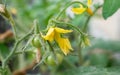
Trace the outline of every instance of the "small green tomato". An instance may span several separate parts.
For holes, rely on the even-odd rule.
[[[47,63],[45,64],[52,66],[56,66],[62,63],[63,57],[61,54],[57,53],[56,56],[56,61],[55,58],[52,54],[47,57],[45,62]]]
[[[41,45],[39,39],[40,39],[39,36],[35,36],[32,40],[32,45],[37,48],[41,47]]]

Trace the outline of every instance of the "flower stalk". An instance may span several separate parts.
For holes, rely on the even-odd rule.
[[[14,46],[12,50],[8,55],[5,60],[3,60],[2,64],[3,62],[2,66],[3,70],[5,69],[6,65],[11,57],[14,55],[20,42],[21,42],[26,38],[32,34],[33,30],[32,28],[32,30],[20,39],[16,41]]]
[[[3,17],[9,21],[12,27],[12,28],[14,34],[15,40],[17,39],[16,28],[15,27],[15,23],[12,17],[12,16],[8,11],[5,5],[4,4],[0,4],[0,13]]]
[[[93,12],[93,15],[89,15],[86,21],[84,26],[83,27],[82,31],[86,33],[88,25],[89,22],[92,16],[96,13],[99,8],[101,8],[102,5],[98,6]],[[81,52],[82,48],[82,40],[80,40],[80,42],[78,46],[79,51],[78,49],[79,62],[80,65],[83,65],[84,61],[82,57],[82,50]]]

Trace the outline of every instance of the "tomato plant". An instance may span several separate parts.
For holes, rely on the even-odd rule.
[[[39,48],[41,46],[40,41],[40,40],[39,36],[35,36],[32,40],[32,45],[37,48]]]
[[[47,65],[54,66],[58,65],[62,63],[63,58],[62,54],[58,53],[56,53],[56,57],[55,58],[53,54],[51,54],[46,58],[45,62]]]

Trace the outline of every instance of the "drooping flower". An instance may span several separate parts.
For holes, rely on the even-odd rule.
[[[92,0],[87,0],[87,7],[83,7],[82,3],[81,5],[80,3],[80,7],[76,8],[72,8],[72,11],[76,14],[81,14],[85,12],[85,11],[89,13],[91,15],[93,15],[93,13],[90,7],[92,3]]]
[[[80,7],[78,8],[72,8],[72,11],[76,14],[81,14],[87,9],[83,7],[84,6],[80,4]]]
[[[44,39],[49,41],[52,42],[54,40],[57,42],[60,48],[65,55],[66,55],[71,51],[69,50],[73,50],[72,49],[69,39],[68,41],[68,38],[63,38],[62,39],[61,34],[69,33],[73,31],[71,30],[66,30],[61,28],[55,27],[50,27],[46,35],[47,36],[43,36]]]

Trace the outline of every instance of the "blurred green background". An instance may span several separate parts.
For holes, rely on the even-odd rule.
[[[118,38],[117,40],[100,38],[96,38],[96,36],[92,36],[92,35],[90,32],[90,26],[89,26],[88,27],[88,33],[90,33],[90,37],[91,41],[91,46],[82,49],[82,54],[84,57],[84,62],[85,60],[84,66],[81,66],[81,65],[77,68],[72,68],[74,67],[70,66],[71,64],[77,66],[78,66],[78,59],[77,55],[78,45],[78,41],[77,41],[79,38],[78,33],[74,31],[73,33],[69,35],[70,40],[74,49],[74,53],[69,54],[69,55],[64,57],[64,59],[67,61],[63,61],[60,65],[56,67],[52,67],[47,65],[44,63],[43,63],[38,67],[34,70],[29,71],[28,74],[29,75],[53,75],[55,72],[55,75],[99,75],[119,75],[120,71],[119,69],[120,65],[120,41]],[[72,0],[6,0],[6,2],[4,1],[2,2],[5,2],[9,11],[11,12],[14,18],[16,25],[17,33],[19,37],[23,36],[25,34],[32,28],[34,19],[37,19],[39,23],[39,27],[41,31],[42,30],[46,29],[49,19],[54,17],[65,7],[66,3],[68,3]],[[24,54],[15,55],[10,61],[10,63],[9,63],[12,70],[14,70],[22,68],[28,64],[30,64],[33,60],[35,58],[35,54],[32,51],[36,48],[31,47],[31,45],[30,44],[27,48],[27,50],[31,50],[31,52]],[[74,17],[71,17],[72,13],[71,15],[65,13],[69,12],[70,11],[66,11],[62,16],[60,19],[61,21],[71,23],[74,25],[75,25],[80,28],[82,28],[85,24],[89,15],[85,13],[81,15],[74,15]],[[7,43],[0,43],[0,60],[5,58],[7,56],[11,49],[13,45],[13,44],[8,47],[6,44]],[[100,21],[102,16],[100,12],[97,12],[93,17],[92,19],[95,18],[99,19]],[[25,40],[24,42],[22,42],[17,50],[18,51],[20,51],[24,44],[25,46],[26,42]],[[62,25],[58,25],[61,27],[69,28],[70,29],[69,27]],[[91,19],[88,25],[94,24],[92,23],[91,22],[92,21]],[[92,8],[95,8],[95,4],[94,7]],[[101,11],[101,10],[102,9],[98,10]]]

